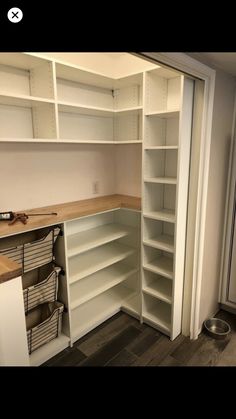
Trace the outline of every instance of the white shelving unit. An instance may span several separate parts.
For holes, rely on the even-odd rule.
[[[185,249],[185,240],[187,205],[188,181],[191,135],[191,120],[193,101],[193,82],[175,72],[163,69],[155,69],[145,73],[144,89],[145,95],[143,125],[143,188],[142,192],[143,200],[142,235],[143,239],[142,262],[142,317],[144,321],[150,324],[169,336],[172,340],[181,333],[181,318]]]
[[[132,312],[136,317],[140,317],[140,311],[139,276],[140,272],[139,263],[140,258],[139,254],[140,238],[139,230],[140,224],[140,213],[135,211],[120,209],[81,218],[66,223],[67,239],[67,260],[71,315],[71,333],[73,342],[116,312],[121,309]]]

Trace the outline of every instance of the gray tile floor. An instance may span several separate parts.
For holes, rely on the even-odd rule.
[[[73,348],[67,348],[63,351],[42,365],[51,367],[62,366],[162,366],[236,366],[236,316],[221,310],[217,316],[228,321],[231,326],[232,330],[229,336],[224,340],[215,340],[208,336],[203,331],[197,341],[193,341],[181,335],[172,342],[165,336],[159,332],[145,324],[141,325],[137,320],[121,312],[111,318],[79,340],[74,344]]]

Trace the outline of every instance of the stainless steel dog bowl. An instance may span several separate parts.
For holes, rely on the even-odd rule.
[[[206,329],[208,334],[212,337],[216,339],[223,339],[229,334],[231,330],[230,326],[226,321],[216,318],[211,318],[204,321],[204,325]]]

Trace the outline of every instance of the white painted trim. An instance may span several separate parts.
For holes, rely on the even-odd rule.
[[[197,339],[199,332],[200,301],[203,269],[203,261],[205,233],[207,198],[209,174],[210,154],[211,141],[212,121],[216,71],[183,53],[139,53],[138,56],[156,61],[159,63],[166,65],[197,78],[202,79],[205,83],[204,96],[203,117],[200,152],[199,172],[198,191],[196,218],[195,240],[194,247],[193,281],[192,296],[190,331],[190,339]]]

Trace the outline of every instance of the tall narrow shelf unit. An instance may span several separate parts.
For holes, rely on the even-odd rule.
[[[145,93],[144,118],[143,165],[143,205],[142,228],[143,243],[142,254],[142,321],[149,323],[174,339],[181,331],[181,319],[184,269],[188,182],[190,152],[193,97],[193,81],[171,71],[163,69],[157,69],[145,73],[144,89]]]

